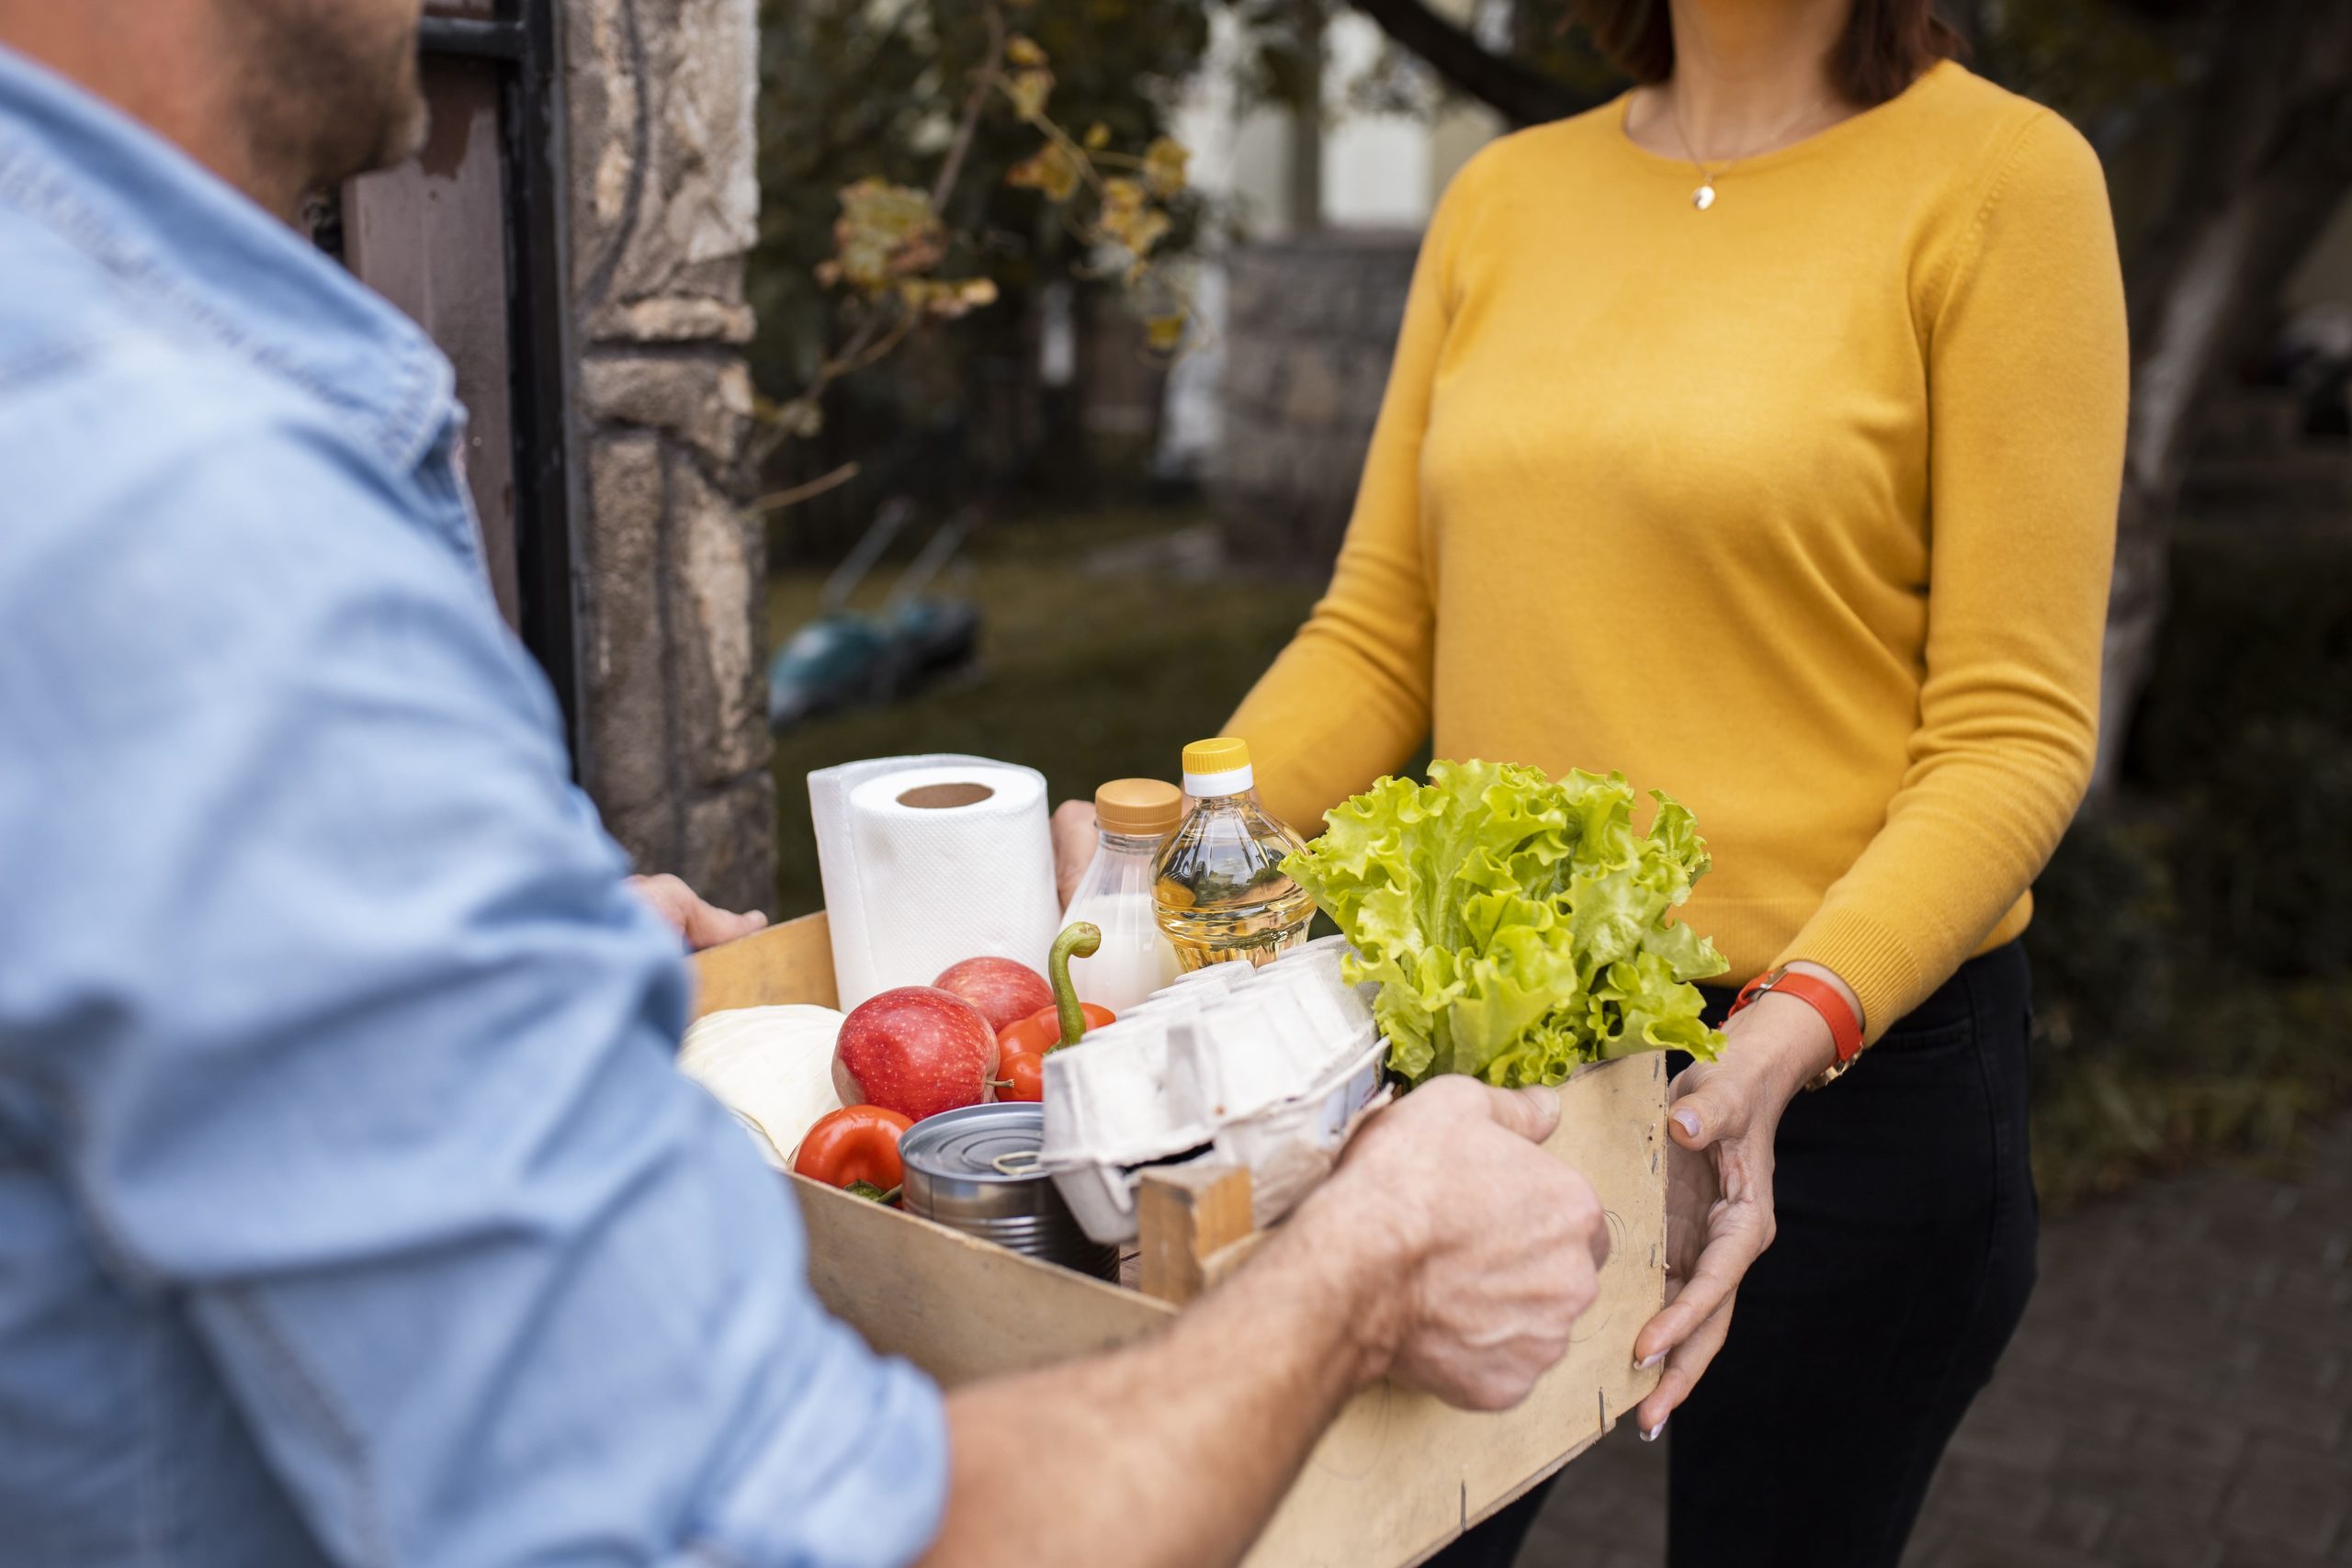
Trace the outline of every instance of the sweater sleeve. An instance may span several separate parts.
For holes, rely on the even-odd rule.
[[[1873,1040],[1950,976],[2018,906],[2065,829],[2087,785],[2095,752],[2099,675],[2125,433],[2130,357],[2119,263],[2104,179],[2093,150],[2064,119],[2041,110],[2016,132],[1949,269],[1949,283],[1928,301],[1930,471],[1928,622],[1919,715],[1905,777],[1879,831],[1781,957],[1824,964],[1855,988]]]
[[[1334,577],[1308,620],[1240,705],[1227,731],[1250,741],[1261,798],[1276,816],[1312,837],[1328,809],[1408,761],[1430,730],[1434,615],[1423,547],[1420,456],[1436,374],[1453,315],[1452,253],[1475,164],[1454,180],[1434,214],[1418,260],[1389,378]]]

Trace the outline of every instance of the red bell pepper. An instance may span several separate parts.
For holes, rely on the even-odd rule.
[[[1019,1051],[1001,1057],[996,1098],[1002,1101],[1042,1102],[1044,1055],[1036,1051]]]
[[[999,1035],[1001,1073],[1005,1054],[1044,1054],[1077,1043],[1089,1029],[1102,1027],[1116,1021],[1112,1010],[1079,1001],[1069,972],[1071,958],[1090,956],[1100,949],[1102,938],[1099,928],[1088,922],[1073,922],[1058,935],[1048,956],[1048,979],[1057,999],[1055,1008],[1043,1010],[1005,1028]]]

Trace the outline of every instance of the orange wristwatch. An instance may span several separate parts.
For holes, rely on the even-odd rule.
[[[1805,1086],[1815,1089],[1841,1076],[1865,1048],[1861,1021],[1838,988],[1818,978],[1780,967],[1757,976],[1742,987],[1725,1017],[1735,1016],[1768,992],[1785,995],[1807,1004],[1821,1016],[1831,1031],[1837,1061]]]

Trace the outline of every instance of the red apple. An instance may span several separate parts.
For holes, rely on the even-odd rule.
[[[919,1121],[940,1112],[982,1102],[995,1074],[999,1053],[993,1029],[978,1010],[962,998],[937,987],[910,987],[885,991],[859,1005],[846,1017],[838,1037],[832,1069],[834,1085],[844,1105],[874,1104]]]
[[[979,1010],[994,1030],[1001,1032],[1014,1022],[1056,1004],[1052,989],[1045,978],[1027,965],[1008,958],[983,955],[950,965],[932,984],[960,997]]]

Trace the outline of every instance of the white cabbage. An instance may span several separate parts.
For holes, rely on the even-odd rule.
[[[803,1135],[817,1120],[842,1106],[831,1075],[834,1050],[844,1015],[836,1010],[812,1005],[786,1005],[724,1010],[705,1016],[688,1028],[677,1058],[678,1069],[718,1099],[752,1134],[763,1158],[775,1168],[787,1171]]]

